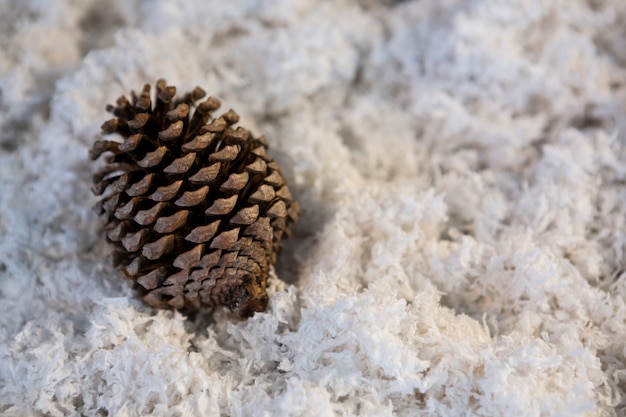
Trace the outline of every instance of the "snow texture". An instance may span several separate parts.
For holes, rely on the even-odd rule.
[[[129,0],[0,0],[0,416],[626,416],[626,3],[622,0],[340,0],[328,3],[315,0]],[[268,311],[242,322],[220,309],[186,317],[175,311],[156,311],[135,299],[122,275],[110,266],[99,220],[92,211],[90,145],[99,134],[107,103],[162,76],[181,91],[200,86],[242,115],[240,124],[266,137],[304,211],[279,259]]]

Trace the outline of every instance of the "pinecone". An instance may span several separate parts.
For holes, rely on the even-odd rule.
[[[113,263],[131,278],[145,301],[156,307],[172,307],[189,311],[223,304],[243,319],[267,308],[266,284],[270,268],[276,261],[283,237],[289,237],[292,225],[299,217],[299,206],[293,200],[278,165],[267,153],[267,143],[264,137],[254,138],[248,130],[234,126],[240,117],[231,110],[216,118],[211,114],[221,106],[217,99],[210,97],[196,106],[195,102],[206,95],[199,86],[179,99],[175,98],[176,88],[159,79],[156,84],[156,103],[152,104],[149,84],[145,85],[140,95],[131,92],[131,103],[124,95],[117,100],[116,106],[108,105],[106,109],[116,117],[102,124],[102,132],[120,134],[124,141],[97,140],[89,154],[93,161],[106,152],[106,164],[94,177],[93,194],[103,197],[93,208],[105,219],[107,239],[114,245]]]

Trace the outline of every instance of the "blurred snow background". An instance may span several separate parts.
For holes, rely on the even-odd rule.
[[[624,416],[626,411],[626,77],[626,3],[621,0],[416,0],[408,1],[338,0],[122,1],[0,0],[0,416],[275,416],[468,416]],[[171,311],[155,311],[134,299],[122,276],[106,262],[107,247],[91,207],[89,147],[106,117],[105,104],[161,76],[182,91],[199,85],[242,116],[240,124],[269,138],[272,153],[281,165],[304,212],[277,265],[269,310],[241,323],[219,309],[188,318]]]

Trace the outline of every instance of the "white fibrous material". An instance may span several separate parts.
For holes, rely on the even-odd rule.
[[[218,2],[153,0],[113,1],[0,1],[0,416],[623,416],[626,412],[626,96],[626,3],[621,0],[340,1],[287,0]],[[271,284],[268,310],[242,322],[220,309],[187,316],[175,311],[155,310],[136,299],[124,277],[111,266],[100,220],[90,209],[96,199],[90,193],[92,166],[86,155],[107,117],[105,105],[162,77],[183,92],[200,86],[240,114],[242,123],[257,135],[264,134],[303,212],[291,239],[285,242]]]

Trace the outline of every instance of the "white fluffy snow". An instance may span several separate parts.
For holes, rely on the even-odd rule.
[[[310,0],[148,1],[0,0],[0,416],[201,416],[626,416],[626,3],[622,0],[415,0],[407,1],[343,0],[332,2]],[[242,115],[240,124],[267,137],[304,211],[277,264],[269,310],[241,322],[219,309],[189,319],[174,311],[156,311],[136,300],[121,274],[110,266],[98,218],[92,212],[90,145],[98,135],[107,103],[162,76],[181,91],[200,86]]]

